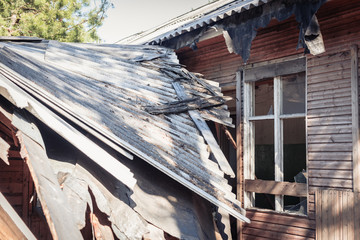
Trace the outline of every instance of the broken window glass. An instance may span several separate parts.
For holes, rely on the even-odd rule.
[[[303,72],[301,73],[284,76],[281,77],[282,85],[282,98],[283,102],[282,109],[282,114],[286,114],[305,113],[305,73]]]
[[[274,108],[273,106],[274,102],[274,98],[273,94],[274,92],[274,88],[273,79],[264,79],[266,80],[257,81],[255,84],[255,116],[268,115],[273,115],[274,113]]]

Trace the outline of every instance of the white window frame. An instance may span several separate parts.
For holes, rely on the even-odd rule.
[[[248,179],[255,180],[255,126],[254,122],[260,120],[274,120],[274,152],[275,174],[275,181],[284,182],[284,176],[283,171],[284,171],[283,148],[283,120],[285,119],[306,118],[306,92],[305,95],[305,113],[287,114],[281,114],[282,105],[282,83],[281,76],[273,76],[274,86],[274,114],[270,115],[254,116],[255,102],[255,81],[249,81],[251,82],[244,81],[244,160],[244,179]],[[255,207],[255,193],[244,191],[244,202],[245,208],[250,208]],[[275,211],[284,212],[284,195],[275,195]],[[244,80],[247,72],[243,69],[243,78]],[[305,91],[306,89],[306,80],[305,78]],[[306,150],[307,148],[307,140],[306,142]],[[305,71],[299,71],[300,73]],[[307,158],[306,160],[306,166],[307,164]]]

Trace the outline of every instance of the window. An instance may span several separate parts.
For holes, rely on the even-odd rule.
[[[245,206],[289,212],[294,212],[306,214],[307,193],[306,182],[306,148],[305,125],[305,72],[300,72],[279,76],[253,80],[244,83],[244,159],[245,197]]]

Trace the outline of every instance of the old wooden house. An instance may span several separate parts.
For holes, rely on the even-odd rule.
[[[180,65],[174,51],[160,46],[132,46],[61,43],[34,38],[2,38],[0,45],[0,239],[205,239],[217,239],[221,236],[230,236],[229,214],[240,220],[249,222],[241,205],[224,175],[236,176],[206,123],[213,121],[232,127],[232,120],[225,102],[227,98],[222,94],[218,83],[210,81],[188,71]]]
[[[160,45],[175,49],[181,63],[191,71],[201,73],[205,78],[218,82],[224,94],[233,98],[228,104],[233,118],[236,122],[236,129],[233,134],[236,139],[236,151],[220,126],[215,126],[219,142],[237,175],[236,182],[237,195],[251,223],[238,222],[236,232],[238,239],[360,239],[360,206],[359,90],[360,1],[356,0],[218,0],[185,14],[157,27],[123,40],[122,43],[135,44]]]

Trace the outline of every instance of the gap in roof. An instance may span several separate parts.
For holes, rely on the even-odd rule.
[[[114,43],[124,38],[139,32],[144,31],[161,24],[171,19],[181,15],[199,7],[209,3],[212,0],[113,0],[114,8],[110,8],[107,13],[108,17],[104,20],[104,24],[99,28],[98,33],[103,43]]]

